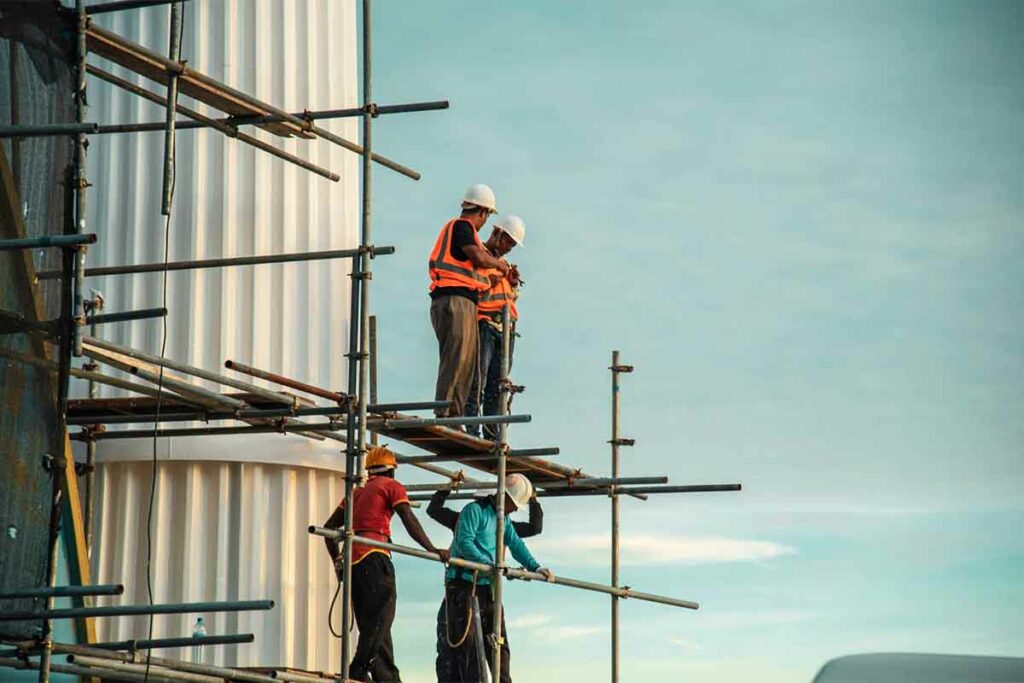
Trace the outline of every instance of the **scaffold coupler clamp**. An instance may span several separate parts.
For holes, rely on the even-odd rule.
[[[526,388],[525,385],[517,385],[513,383],[508,379],[501,379],[501,387],[505,390],[511,395],[525,392]]]
[[[634,372],[634,366],[630,365],[621,365],[614,365],[607,368],[615,372],[622,373],[626,374]]]
[[[380,116],[379,107],[376,103],[371,102],[363,106],[364,113],[368,113],[372,118],[376,118]]]
[[[608,443],[616,446],[629,447],[635,446],[635,439],[627,438],[618,438],[609,440]]]

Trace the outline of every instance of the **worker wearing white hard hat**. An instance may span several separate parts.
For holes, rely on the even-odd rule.
[[[449,638],[446,615],[447,611],[446,603],[443,599],[437,613],[435,672],[437,681],[451,681],[458,680],[454,651],[448,642],[455,642],[454,638]],[[454,532],[458,527],[459,511],[446,505],[453,490],[447,487],[438,490],[431,497],[425,513],[433,520]],[[524,521],[510,521],[519,537],[524,540],[541,534],[543,530],[544,511],[535,492],[528,502],[528,519]],[[480,489],[472,492],[471,498],[484,498],[495,495],[495,489]],[[502,670],[507,673],[510,669],[510,657],[506,647],[502,656]]]
[[[513,334],[509,357],[509,368],[511,368],[516,326],[519,316],[517,304],[521,280],[518,268],[510,263],[508,274],[502,274],[496,270],[487,271],[491,286],[482,294],[477,306],[479,346],[479,365],[467,403],[465,414],[469,416],[498,414],[500,405],[500,386],[502,367],[502,316],[505,305],[509,306],[509,316]],[[519,216],[508,214],[494,220],[492,234],[484,245],[492,255],[503,259],[517,246],[522,245],[526,233],[525,223]],[[498,437],[498,426],[486,423],[483,427],[483,437],[492,440]],[[479,436],[481,427],[471,425],[466,431]]]
[[[435,390],[435,400],[446,402],[447,407],[435,410],[438,416],[462,416],[471,388],[478,362],[478,335],[476,307],[482,293],[491,287],[485,272],[492,269],[504,275],[510,270],[507,264],[489,253],[480,240],[478,233],[490,216],[497,211],[494,192],[486,184],[471,185],[462,196],[460,216],[447,222],[439,232],[428,261],[429,289],[431,300],[430,316],[439,347],[439,365]]]
[[[525,569],[541,574],[549,581],[554,581],[554,574],[548,569],[542,568],[518,535],[515,526],[507,517],[516,510],[526,507],[533,493],[533,485],[524,475],[516,473],[506,477],[506,494],[499,513],[495,494],[469,502],[460,513],[451,549],[451,557],[487,564],[495,565],[497,515],[504,514],[504,544],[510,553]],[[493,600],[490,589],[491,574],[450,566],[446,573],[445,608],[447,618],[444,625],[446,642],[452,647],[452,663],[455,669],[453,681],[479,681],[476,645],[473,639],[459,637],[468,632],[474,598],[478,601],[483,625],[493,623]],[[511,683],[511,676],[503,664],[501,672],[492,672],[491,680]],[[502,622],[503,662],[508,662],[508,640]],[[493,642],[485,638],[488,666],[492,660]]]

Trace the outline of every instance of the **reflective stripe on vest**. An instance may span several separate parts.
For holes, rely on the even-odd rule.
[[[478,305],[478,319],[499,317],[505,304],[508,303],[510,308],[510,317],[514,320],[518,320],[518,314],[516,306],[516,296],[510,284],[506,278],[502,277],[497,284],[487,290],[480,298]],[[489,269],[486,274],[500,274],[496,269]]]
[[[465,219],[454,219],[445,224],[439,234],[429,258],[428,269],[431,282],[430,292],[439,287],[462,287],[480,291],[488,289],[490,280],[480,271],[475,269],[471,261],[467,260],[463,261],[457,260],[451,256],[450,247],[453,229],[456,221]],[[476,231],[472,231],[476,246],[483,248]]]

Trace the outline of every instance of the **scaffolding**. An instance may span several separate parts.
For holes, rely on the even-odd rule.
[[[0,250],[60,249],[62,267],[35,273],[29,260],[26,272],[36,298],[35,317],[2,312],[0,328],[30,336],[36,354],[0,348],[0,356],[56,374],[57,439],[66,446],[50,462],[51,487],[46,584],[0,594],[0,600],[32,597],[44,606],[0,614],[0,622],[41,621],[41,637],[12,643],[15,649],[0,654],[0,667],[38,669],[41,682],[54,671],[104,679],[194,681],[300,681],[347,680],[351,655],[351,556],[354,542],[438,563],[442,558],[430,552],[356,536],[349,504],[341,530],[310,526],[310,534],[340,541],[343,555],[341,657],[337,674],[242,670],[150,656],[161,647],[208,646],[253,642],[252,634],[96,643],[89,619],[108,616],[272,609],[273,601],[90,606],[89,596],[121,594],[123,586],[89,586],[86,550],[91,540],[95,446],[100,440],[285,432],[344,444],[346,501],[366,479],[363,464],[369,442],[383,436],[404,442],[428,454],[398,454],[398,462],[441,476],[441,483],[408,486],[414,502],[446,489],[456,501],[482,489],[495,490],[498,502],[504,500],[507,475],[519,472],[529,477],[542,497],[606,496],[611,506],[610,584],[604,585],[558,576],[552,584],[610,595],[611,681],[619,681],[619,601],[632,599],[697,610],[697,602],[637,591],[619,584],[619,497],[645,500],[652,494],[739,491],[740,484],[668,485],[668,477],[620,477],[619,452],[635,442],[620,435],[619,382],[634,367],[620,363],[620,351],[611,352],[611,476],[598,476],[547,459],[560,454],[559,447],[512,449],[508,425],[529,422],[531,416],[510,414],[511,397],[520,390],[510,379],[511,327],[507,304],[502,319],[500,414],[489,416],[423,418],[408,413],[447,407],[438,401],[377,402],[375,318],[370,315],[373,259],[396,251],[373,243],[373,163],[416,180],[420,173],[373,151],[373,123],[381,115],[447,109],[444,101],[379,106],[373,99],[371,0],[361,0],[362,104],[356,108],[290,113],[192,69],[180,57],[183,0],[132,0],[87,6],[79,0],[68,14],[75,27],[74,123],[0,126],[0,138],[71,137],[75,142],[70,186],[73,194],[65,234],[0,240]],[[334,182],[339,175],[239,130],[254,125],[282,138],[321,138],[361,156],[360,233],[358,248],[86,268],[86,249],[98,236],[86,232],[86,154],[89,135],[165,131],[161,213],[170,214],[176,130],[210,128]],[[86,278],[322,260],[351,259],[346,391],[340,392],[226,359],[225,370],[273,384],[275,389],[106,341],[96,335],[99,324],[167,316],[166,308],[101,314],[103,297],[86,295]],[[101,124],[87,121],[86,82],[88,74],[165,108],[164,122]],[[92,14],[170,4],[170,37],[167,57],[90,23]],[[490,574],[494,589],[494,622],[483,626],[492,649],[491,672],[501,671],[503,581],[507,578],[548,584],[544,576],[505,564],[503,515],[497,515],[495,563],[484,564],[453,558],[448,563]],[[72,525],[79,546],[77,586],[56,586],[57,543],[61,518],[70,511],[77,523]],[[90,51],[166,87],[166,97],[131,83],[86,62]],[[61,316],[48,322],[41,317],[36,283],[51,280],[60,282]],[[361,142],[356,144],[316,125],[317,119],[361,117]],[[80,514],[70,440],[86,443],[84,521]],[[74,618],[87,644],[54,643],[51,621]],[[208,117],[178,103],[179,92],[223,112],[222,118]],[[497,440],[468,435],[456,427],[481,424],[499,425]],[[88,399],[68,399],[71,377],[88,381]],[[128,398],[97,398],[100,383],[133,392]],[[167,422],[243,422],[244,426],[167,427]],[[455,463],[495,477],[491,480],[475,479],[438,463]],[[77,600],[74,607],[55,609],[52,600],[61,594]],[[128,373],[133,382],[100,371],[102,367]],[[148,428],[107,430],[107,425],[150,425]],[[216,392],[194,383],[200,379],[224,388]],[[68,655],[68,665],[53,663],[52,654]],[[89,359],[82,369],[71,366],[76,356]]]

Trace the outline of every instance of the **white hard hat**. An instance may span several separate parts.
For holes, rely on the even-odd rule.
[[[484,184],[474,184],[467,189],[462,199],[462,204],[464,208],[468,205],[478,206],[488,209],[492,214],[497,212],[495,195],[492,189],[488,186]]]
[[[501,217],[494,222],[494,226],[498,228],[511,237],[517,245],[522,246],[525,238],[525,223],[521,218],[515,215],[510,214]]]
[[[524,475],[516,473],[508,476],[506,480],[506,492],[512,499],[518,509],[526,507],[533,493],[533,485]]]

